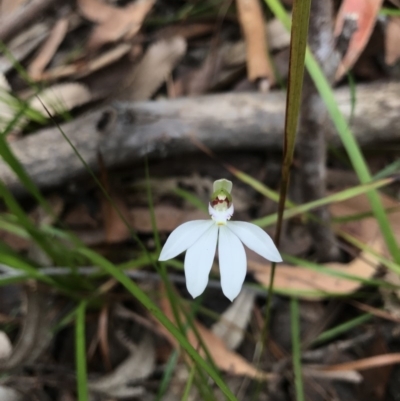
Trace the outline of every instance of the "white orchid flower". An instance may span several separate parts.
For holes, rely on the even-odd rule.
[[[218,249],[222,290],[225,296],[232,301],[240,293],[246,274],[247,261],[243,244],[255,252],[267,259],[274,262],[282,262],[282,257],[269,235],[259,227],[251,223],[238,221],[229,221],[234,212],[231,194],[232,182],[222,179],[214,182],[213,193],[209,207],[210,220],[197,220],[187,222],[177,227],[169,236],[159,256],[159,261],[165,261],[173,258],[186,251],[184,267],[188,292],[195,298],[203,293],[207,285],[218,242]]]

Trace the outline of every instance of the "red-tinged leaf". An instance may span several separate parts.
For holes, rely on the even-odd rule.
[[[357,24],[357,29],[353,34],[349,42],[348,48],[338,69],[336,75],[336,80],[339,80],[347,71],[353,67],[367,44],[375,25],[378,14],[384,0],[344,0],[339,10],[336,21],[335,30],[335,37],[338,37],[342,32],[345,21],[350,18],[356,20]]]

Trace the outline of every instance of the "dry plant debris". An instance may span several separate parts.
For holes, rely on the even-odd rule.
[[[114,7],[107,4],[101,0],[79,0],[78,5],[81,12],[84,17],[96,23],[97,25],[92,32],[87,43],[87,47],[91,52],[108,43],[117,41],[121,39],[129,40],[138,33],[146,15],[150,12],[155,2],[154,0],[138,0],[131,4],[125,7]]]
[[[276,272],[274,284],[277,289],[295,291],[304,299],[317,300],[328,297],[332,294],[348,294],[354,292],[362,286],[362,282],[340,277],[341,274],[345,274],[363,279],[373,278],[377,273],[378,260],[368,251],[364,251],[357,257],[347,264],[335,263],[329,263],[325,264],[333,274],[329,274],[317,270],[313,270],[300,266],[280,265]],[[370,218],[337,226],[338,232],[342,231],[356,237],[360,241],[379,254],[384,254],[385,250],[383,240],[380,235],[379,228],[374,218]],[[369,211],[369,204],[366,196],[360,196],[331,206],[332,216],[339,217]],[[253,261],[249,261],[249,268],[259,282],[268,287],[270,278],[270,266]],[[400,242],[400,212],[396,212],[391,215],[391,223]],[[388,198],[382,198],[386,207],[395,207],[398,203]]]
[[[264,79],[268,81],[268,85],[272,86],[275,82],[273,71],[268,58],[268,49],[265,25],[260,0],[237,0],[238,15],[244,35],[246,43],[247,63],[247,74],[250,81],[253,81],[259,79]]]
[[[267,379],[274,376],[262,371],[261,371],[255,367],[240,355],[229,349],[223,340],[196,320],[192,323],[195,325],[196,331],[200,336],[204,345],[210,354],[218,368],[233,375],[247,376],[252,378],[263,379]],[[175,321],[171,306],[164,292],[164,295],[161,300],[161,306],[165,314],[173,321]],[[189,341],[195,349],[201,349],[201,346],[195,332],[189,328],[187,335]],[[171,343],[178,348],[178,344],[175,338],[161,325],[160,328]],[[200,350],[201,355],[205,355],[203,350]]]
[[[387,23],[386,31],[385,44],[385,61],[388,66],[393,66],[400,58],[400,49],[399,45],[400,35],[400,17],[390,17]]]
[[[54,56],[59,46],[65,37],[67,33],[68,27],[69,22],[67,18],[62,18],[57,21],[55,25],[50,32],[50,36],[45,42],[40,49],[35,59],[29,64],[28,72],[32,79],[36,80],[40,78],[42,73],[48,64]]]
[[[344,0],[342,3],[337,16],[335,30],[335,36],[338,37],[342,31],[346,20],[351,20],[355,21],[357,28],[353,35],[350,38],[347,50],[342,60],[336,73],[336,81],[342,78],[344,74],[352,68],[366,46],[375,25],[378,14],[384,0],[368,0],[364,1],[352,0]]]

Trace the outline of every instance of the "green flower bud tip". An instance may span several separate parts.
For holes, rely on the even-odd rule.
[[[218,208],[222,207],[225,211],[229,207],[232,201],[232,197],[230,193],[232,189],[232,182],[225,179],[221,179],[214,182],[213,187],[213,193],[211,197],[211,203],[212,207],[220,209]]]

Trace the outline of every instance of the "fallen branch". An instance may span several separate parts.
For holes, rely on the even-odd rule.
[[[82,116],[69,123],[62,125],[62,129],[89,165],[97,171],[97,152],[101,151],[106,166],[111,167],[140,161],[146,155],[152,158],[164,158],[199,151],[190,138],[193,136],[214,151],[227,150],[249,150],[260,151],[280,149],[282,145],[285,107],[285,94],[280,91],[267,94],[229,94],[161,101],[116,104]],[[38,186],[44,189],[63,184],[70,180],[87,174],[86,170],[70,146],[63,138],[57,127],[42,130],[25,138],[10,144],[12,150]],[[364,145],[376,142],[400,140],[400,83],[393,82],[357,86],[355,114],[350,125],[359,142]],[[18,179],[4,162],[0,160],[0,178],[16,193],[22,193],[23,189]],[[336,98],[344,114],[349,117],[351,109],[351,97],[348,87],[336,90]],[[340,145],[340,139],[330,127],[327,141],[332,145]]]
[[[301,189],[301,201],[306,203],[326,197],[326,159],[327,155],[326,146],[325,129],[328,118],[328,110],[324,107],[319,107],[321,100],[317,89],[308,72],[304,80],[299,125],[298,129],[297,146],[298,161],[300,166],[299,172]],[[308,39],[311,52],[315,55],[322,70],[330,83],[334,81],[334,76],[339,64],[339,55],[334,48],[333,23],[333,5],[332,0],[324,1],[312,0],[311,4]],[[335,236],[331,228],[328,207],[321,207],[314,210],[314,214],[318,221],[310,220],[308,226],[314,244],[318,244],[314,250],[318,261],[322,262],[331,261],[340,261],[341,253]]]

